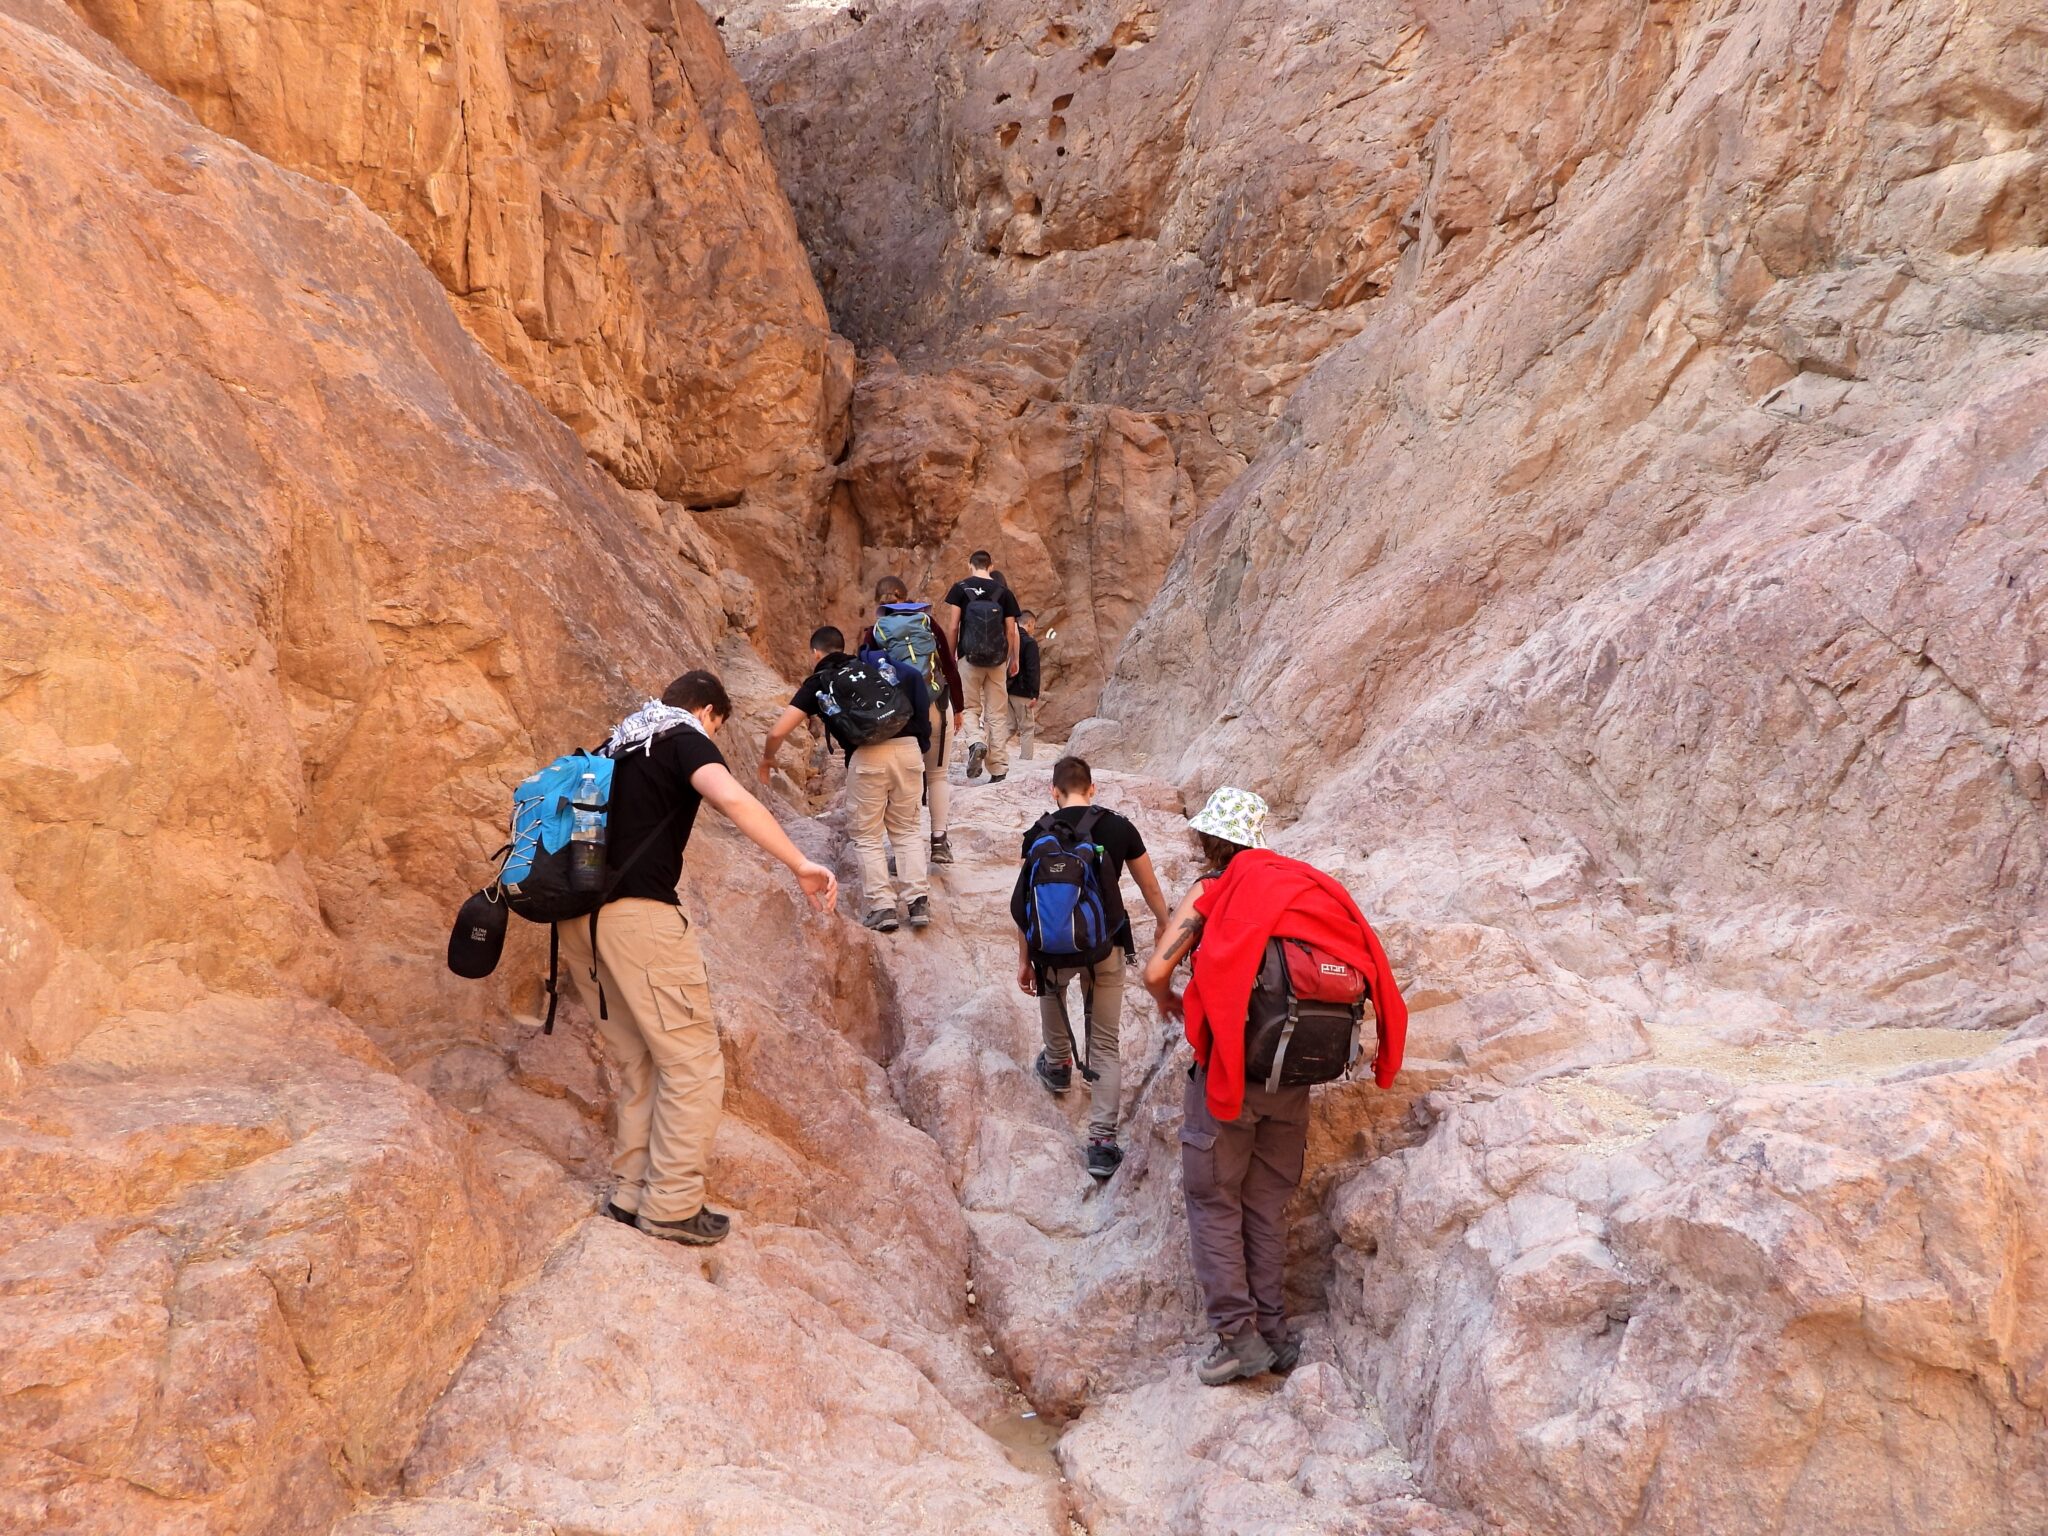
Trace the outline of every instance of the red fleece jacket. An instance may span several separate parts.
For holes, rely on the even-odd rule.
[[[1267,850],[1253,849],[1237,854],[1195,903],[1205,922],[1185,999],[1185,1033],[1206,1073],[1208,1108],[1220,1120],[1234,1120],[1242,1111],[1245,1082],[1244,1025],[1255,980],[1268,940],[1276,936],[1308,941],[1362,972],[1369,987],[1379,1035],[1373,1075],[1380,1088],[1390,1088],[1401,1065],[1408,1014],[1381,943],[1342,884],[1308,865]]]

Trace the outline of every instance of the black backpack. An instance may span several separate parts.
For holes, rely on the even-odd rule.
[[[828,728],[849,751],[895,738],[911,718],[911,701],[906,691],[900,686],[895,668],[879,654],[864,654],[843,664],[819,690],[818,702]]]
[[[1250,998],[1246,1020],[1245,1079],[1247,1083],[1270,1090],[1335,1081],[1346,1073],[1358,1052],[1368,993],[1364,976],[1357,969],[1300,939],[1270,938]]]
[[[1000,600],[992,586],[987,595],[972,595],[963,611],[959,637],[960,659],[976,666],[987,667],[1007,663],[1009,650],[1004,611]]]

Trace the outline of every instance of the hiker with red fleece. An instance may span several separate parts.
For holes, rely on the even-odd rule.
[[[1381,944],[1341,882],[1264,847],[1265,802],[1255,793],[1224,787],[1190,821],[1210,866],[1166,924],[1144,971],[1144,982],[1165,1015],[1182,1017],[1196,1059],[1186,1091],[1181,1146],[1192,1261],[1218,1343],[1196,1372],[1210,1386],[1295,1366],[1301,1341],[1285,1327],[1286,1208],[1304,1174],[1311,1085],[1345,1075],[1357,1050],[1368,1005],[1376,1023],[1375,1081],[1389,1087],[1400,1067],[1407,1013]],[[1192,954],[1192,972],[1184,998],[1172,988],[1175,969]]]

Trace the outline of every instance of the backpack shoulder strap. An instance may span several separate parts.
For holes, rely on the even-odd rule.
[[[1075,830],[1078,836],[1084,841],[1093,844],[1095,829],[1108,813],[1104,808],[1091,805],[1078,820]]]

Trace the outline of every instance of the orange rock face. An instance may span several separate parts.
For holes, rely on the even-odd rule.
[[[748,103],[704,14],[692,3],[501,4],[499,0],[459,0],[422,9],[380,4],[308,12],[288,6],[195,7],[142,0],[80,0],[78,8],[148,74],[188,102],[204,123],[282,164],[352,188],[422,256],[484,347],[578,434],[594,457],[624,484],[691,505],[729,504],[748,497],[802,507],[843,440],[851,349],[834,339]]]
[[[874,1059],[890,1045],[875,976],[829,920],[805,920],[788,880],[706,830],[691,862],[716,900],[705,921],[733,1062],[716,1188],[762,1256],[747,1300],[714,1304],[716,1269],[631,1233],[578,1234],[597,1192],[569,1176],[602,1167],[608,1079],[572,1009],[555,1038],[533,1032],[538,930],[521,927],[491,985],[457,984],[440,963],[453,902],[485,876],[513,782],[695,663],[720,665],[744,705],[730,735],[737,763],[782,688],[734,630],[752,608],[684,507],[618,488],[463,329],[428,269],[355,199],[212,134],[61,12],[0,13],[0,130],[16,173],[5,179],[0,508],[16,578],[0,597],[0,1391],[0,1526],[41,1531],[325,1532],[359,1508],[415,1529],[461,1529],[439,1493],[477,1507],[448,1450],[504,1421],[485,1360],[525,1358],[580,1411],[594,1400],[552,1363],[549,1328],[585,1329],[609,1285],[622,1319],[668,1308],[637,1359],[662,1377],[673,1428],[620,1478],[717,1482],[734,1445],[792,1468],[782,1486],[725,1502],[800,1525],[821,1490],[901,1455],[862,1518],[975,1509],[985,1532],[1045,1529],[1048,1479],[1018,1472],[977,1426],[1006,1414],[967,1307],[968,1238],[933,1144],[902,1121]],[[837,1361],[834,1434],[784,1413],[803,1380],[791,1330]],[[704,1366],[738,1315],[763,1318],[763,1352],[730,1356],[733,1399],[702,1398]],[[508,1286],[561,1280],[562,1312],[503,1313]],[[627,1385],[609,1399],[622,1438],[644,1412]],[[632,1251],[594,1274],[553,1250]],[[537,1494],[502,1500],[503,1519],[564,1507]],[[619,1387],[633,1356],[592,1353]]]

